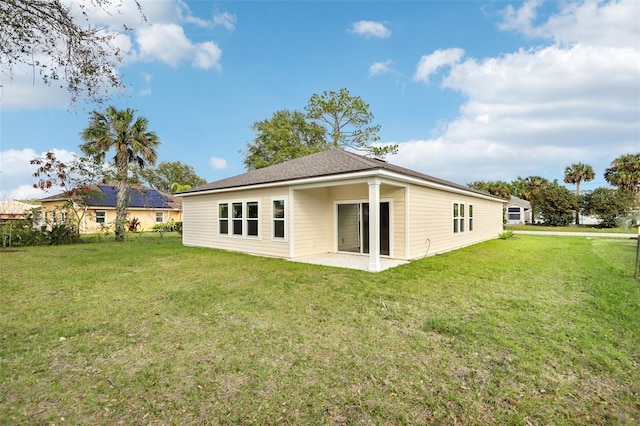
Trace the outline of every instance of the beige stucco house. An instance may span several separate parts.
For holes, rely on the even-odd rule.
[[[81,233],[90,233],[101,232],[107,229],[113,229],[116,218],[116,187],[111,184],[100,184],[92,188],[94,192],[82,202],[77,195],[72,198],[73,203],[69,203],[69,198],[63,193],[58,194],[41,199],[41,225],[45,226],[72,221],[78,228]],[[150,231],[154,225],[171,222],[178,222],[182,220],[182,210],[181,199],[170,194],[155,189],[139,186],[132,186],[127,188],[127,219],[131,221],[134,217],[139,223],[138,231]]]
[[[498,237],[503,230],[503,210],[505,201],[494,196],[385,162],[337,149],[332,149],[211,183],[179,193],[183,198],[183,245],[216,248],[295,260],[315,255],[349,253],[368,259],[368,271],[382,270],[381,259],[396,259],[406,261],[455,249]]]

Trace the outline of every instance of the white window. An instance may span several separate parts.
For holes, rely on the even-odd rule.
[[[259,237],[259,201],[248,201],[246,202],[234,202],[228,203],[226,202],[218,204],[218,217],[219,227],[218,229],[219,235],[232,235],[238,237]]]
[[[239,202],[235,202],[237,203],[232,203],[232,223],[233,235],[239,236],[243,236],[243,203]]]
[[[107,223],[107,216],[106,211],[96,211],[95,216],[95,220],[97,224],[101,224],[103,225]]]
[[[520,221],[521,219],[521,211],[520,207],[508,207],[508,220],[516,221]]]
[[[61,210],[60,216],[61,220],[61,224],[65,224],[66,222],[66,212],[62,211]]]
[[[471,204],[469,204],[468,209],[468,216],[469,216],[468,220],[469,222],[468,231],[471,232],[473,231],[473,205]]]
[[[219,230],[219,234],[224,235],[228,235],[229,231],[229,208],[228,203],[220,203],[218,210]]]
[[[257,200],[252,202],[246,202],[247,220],[246,218],[247,224],[247,236],[258,236],[259,213],[258,204]]]
[[[464,223],[465,212],[464,214],[465,206],[463,203],[453,203],[453,234],[463,233],[465,227]]]
[[[155,219],[156,223],[163,223],[164,221],[164,212],[162,211],[156,211],[156,217]]]
[[[285,238],[285,200],[273,200],[272,207],[273,229],[273,238],[281,239]]]

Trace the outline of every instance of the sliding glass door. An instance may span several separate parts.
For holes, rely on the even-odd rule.
[[[365,254],[369,253],[369,203],[351,203],[347,204],[338,204],[338,251]],[[390,232],[389,223],[390,217],[389,206],[389,202],[380,202],[380,255],[390,255]]]

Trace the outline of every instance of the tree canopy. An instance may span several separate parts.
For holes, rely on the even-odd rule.
[[[246,150],[240,152],[245,155],[243,162],[249,171],[332,148],[351,149],[369,155],[380,157],[397,152],[398,145],[378,146],[374,145],[379,139],[378,133],[380,129],[379,125],[371,125],[374,116],[369,110],[369,105],[357,96],[351,96],[347,89],[343,88],[338,92],[331,91],[312,95],[305,109],[307,114],[297,111],[281,110],[274,113],[271,118],[256,122],[251,127],[256,136],[252,142],[247,143]]]
[[[635,203],[637,206],[637,200],[640,195],[640,153],[622,155],[613,160],[610,167],[605,170],[604,176],[608,183],[620,189],[621,190],[630,192],[634,197]]]
[[[141,178],[145,181],[152,187],[161,191],[174,193],[180,190],[186,189],[206,184],[206,180],[197,175],[193,167],[178,161],[170,162],[160,162],[156,167],[148,167],[137,171]]]
[[[308,118],[314,120],[326,128],[330,137],[329,141],[333,147],[339,147],[345,149],[349,148],[379,157],[397,153],[398,145],[382,146],[370,145],[380,139],[378,133],[381,125],[370,125],[374,117],[369,109],[369,105],[360,96],[351,96],[347,88],[343,88],[338,91],[324,91],[321,95],[315,94],[311,97],[308,104],[305,108]]]
[[[93,27],[88,18],[87,7],[97,6],[104,9],[114,3],[118,8],[121,3],[113,0],[94,0],[90,2],[69,2],[61,0],[0,0],[0,71],[12,77],[16,67],[26,66],[39,74],[40,78],[47,84],[57,83],[69,92],[72,102],[76,102],[80,97],[93,101],[102,102],[110,89],[121,87],[122,83],[116,68],[116,64],[123,62],[123,53],[114,43],[116,33],[109,32],[102,28]],[[143,20],[142,10],[138,0],[134,0],[137,5]]]
[[[540,188],[535,196],[536,204],[543,218],[546,225],[557,226],[564,226],[570,224],[573,218],[573,214],[578,208],[578,202],[576,197],[573,193],[563,186],[559,185],[556,180],[552,183],[548,183]]]
[[[483,191],[495,196],[506,199],[509,199],[514,193],[515,189],[513,184],[503,181],[477,181],[467,184],[471,188]]]
[[[129,108],[122,110],[118,110],[113,106],[109,106],[104,113],[96,111],[92,112],[89,125],[81,133],[81,137],[84,142],[79,148],[87,155],[103,161],[107,153],[113,150],[115,154],[113,159],[116,167],[117,190],[116,197],[116,228],[115,233],[117,241],[123,241],[125,234],[125,226],[127,219],[127,209],[126,190],[130,164],[135,164],[142,169],[148,165],[154,165],[157,157],[156,149],[160,142],[158,136],[153,132],[148,130],[148,120],[144,117],[135,118],[135,110]]]
[[[629,212],[633,203],[631,192],[607,188],[597,188],[592,191],[588,191],[582,196],[580,201],[582,212],[587,215],[593,215],[601,220],[599,227],[606,228],[617,227],[617,219]]]
[[[307,120],[304,114],[298,111],[281,110],[275,112],[271,118],[256,122],[251,127],[256,135],[252,143],[248,143],[243,161],[247,170],[254,170],[324,150],[329,148],[325,138],[326,130],[321,126]]]

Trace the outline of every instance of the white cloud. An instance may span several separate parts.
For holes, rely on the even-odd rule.
[[[212,69],[210,68],[221,69],[219,61],[220,61],[222,53],[221,49],[213,42],[205,42],[197,45],[195,50],[193,64],[195,67],[203,69]]]
[[[373,64],[369,67],[369,74],[373,76],[373,75],[384,74],[393,72],[395,71],[391,68],[393,64],[393,60],[388,60],[381,62],[377,62]]]
[[[226,160],[221,158],[214,157],[210,157],[210,164],[212,168],[217,170],[221,170],[229,168],[229,166]]]
[[[220,68],[219,62],[222,52],[214,42],[206,42],[194,44],[187,38],[182,27],[176,24],[157,24],[138,30],[136,36],[136,40],[140,48],[140,58],[144,60],[159,60],[173,67],[177,67],[179,63],[185,60],[191,60],[194,66],[203,69]]]
[[[185,36],[183,28],[176,24],[155,24],[138,30],[136,36],[136,40],[140,49],[140,55],[142,59],[149,60],[156,59],[175,67],[183,60],[192,57],[194,49],[192,44],[189,39]]]
[[[430,54],[422,56],[419,62],[415,73],[413,77],[414,81],[421,81],[427,83],[429,82],[430,76],[444,66],[450,66],[458,63],[464,54],[464,50],[459,48],[449,48],[451,49],[437,50]]]
[[[370,21],[366,21],[362,20],[354,23],[349,27],[347,31],[353,33],[369,38],[373,37],[378,38],[389,38],[391,35],[391,31],[383,24],[379,22]]]
[[[0,201],[11,199],[38,199],[61,191],[60,188],[54,187],[47,193],[32,186],[38,180],[32,175],[37,168],[29,163],[35,158],[43,156],[45,152],[38,154],[31,148],[21,149],[22,150],[11,149],[0,152]],[[66,150],[52,149],[57,159],[63,162],[67,162],[73,159],[74,153]]]
[[[593,0],[577,2],[559,2],[560,11],[539,26],[535,26],[534,22],[537,17],[536,9],[543,3],[538,0],[531,0],[526,2],[517,10],[510,5],[503,10],[503,21],[498,27],[504,30],[510,30],[520,32],[530,37],[550,39],[561,45],[569,45],[575,43],[587,44],[593,46],[623,47],[638,48],[638,41],[640,37],[640,9],[637,0],[615,0],[609,1]]]
[[[640,47],[637,43],[640,3],[624,1],[562,3],[560,12],[535,27],[537,2],[526,2],[518,11],[507,8],[503,28],[516,29],[531,36],[543,36],[550,40],[563,42],[540,48],[520,51],[491,58],[462,60],[462,51],[450,49],[423,56],[414,79],[427,82],[442,65],[449,65],[451,70],[440,79],[441,87],[457,91],[467,97],[457,118],[443,126],[439,134],[428,140],[415,140],[399,143],[400,152],[392,161],[443,178],[458,179],[463,175],[463,183],[479,180],[513,179],[518,176],[536,175],[562,177],[563,168],[573,162],[584,162],[592,165],[596,171],[600,186],[604,185],[603,172],[613,159],[622,154],[638,151],[640,104],[637,97],[640,92]],[[595,41],[591,28],[597,29],[600,38]]]
[[[213,22],[217,26],[219,25],[224,27],[228,30],[234,30],[237,19],[235,15],[227,12],[219,13],[214,14]]]

